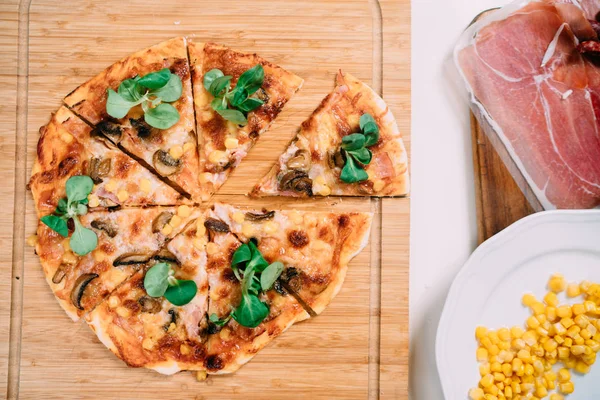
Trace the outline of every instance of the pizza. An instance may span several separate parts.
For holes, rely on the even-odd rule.
[[[409,186],[407,154],[395,119],[385,102],[368,86],[351,75],[339,71],[336,88],[326,97],[308,119],[302,123],[300,131],[272,168],[252,190],[251,196],[283,196],[304,197],[338,195],[347,196],[402,196],[408,194]]]
[[[197,121],[198,140],[200,164],[199,176],[203,200],[207,199],[223,185],[229,175],[247,154],[261,134],[265,132],[297,90],[302,86],[303,80],[299,77],[274,64],[267,61],[255,54],[241,53],[213,43],[197,43],[190,41],[188,45],[192,75],[194,98],[194,105]],[[233,121],[223,118],[211,105],[215,98],[205,87],[205,76],[209,71],[218,70],[225,76],[231,76],[231,84],[235,86],[242,74],[257,65],[261,65],[265,75],[262,84],[255,93],[255,97],[264,102],[261,106],[248,113],[246,124],[240,125]]]
[[[93,308],[142,265],[152,259],[163,259],[162,251],[164,244],[198,214],[198,210],[183,205],[178,207],[132,208],[114,211],[95,211],[79,217],[80,223],[85,227],[93,231],[98,237],[98,244],[94,250],[85,256],[78,256],[71,248],[71,238],[65,238],[41,222],[38,227],[36,249],[47,281],[62,307],[74,321]]]
[[[350,262],[368,243],[372,213],[247,209],[221,203],[202,205],[219,189],[261,135],[265,133],[304,80],[255,54],[238,52],[213,43],[197,43],[178,37],[126,57],[74,90],[41,130],[29,184],[39,220],[34,244],[46,279],[61,307],[74,320],[83,319],[106,347],[131,367],[145,367],[168,375],[184,370],[194,371],[200,379],[210,374],[233,373],[294,324],[319,315],[341,289]],[[382,100],[365,85],[348,75],[340,75],[338,86],[303,126],[289,153],[295,161],[283,160],[283,168],[274,172],[275,187],[262,186],[253,193],[304,196],[316,194],[347,194],[397,195],[407,192],[405,153],[395,122]],[[356,175],[369,177],[351,185],[338,183],[341,172],[332,168],[324,173],[325,154],[343,150],[347,161],[354,157],[365,162],[354,165]],[[373,161],[363,159],[368,147]],[[373,116],[365,123],[364,114]]]
[[[207,257],[204,249],[207,233],[197,230],[197,221],[192,221],[181,234],[172,239],[166,247],[160,260],[152,259],[115,291],[103,302],[86,316],[86,320],[103,344],[130,366],[150,368],[164,374],[172,374],[181,370],[205,371],[204,363],[206,358],[207,304],[208,300]],[[151,297],[144,286],[145,276],[158,263],[169,263],[174,270],[174,276],[178,279],[192,280],[196,284],[197,292],[191,301],[184,305],[178,306],[171,303],[164,297]]]
[[[260,350],[295,323],[309,318],[309,314],[293,296],[276,284],[273,288],[261,294],[260,298],[269,308],[269,313],[257,327],[245,327],[232,318],[225,324],[219,325],[209,320],[206,354],[206,369],[209,374],[221,374],[234,372],[251,359]],[[205,220],[205,225],[211,238],[206,246],[207,260],[207,271],[209,283],[209,305],[208,314],[215,319],[225,320],[242,300],[241,282],[236,277],[231,266],[233,255],[242,244],[226,222],[219,218],[216,212],[210,211]]]
[[[373,214],[354,212],[350,213],[316,212],[261,210],[246,210],[223,204],[214,204],[214,213],[231,227],[232,232],[243,241],[253,239],[257,240],[257,247],[268,261],[280,260],[285,268],[280,278],[283,288],[295,292],[306,306],[316,314],[321,313],[340,290],[345,277],[349,261],[365,247],[368,241]]]
[[[90,196],[90,207],[114,207],[122,205],[135,206],[160,205],[172,205],[184,202],[184,197],[118,148],[102,135],[96,134],[92,128],[63,106],[52,117],[49,123],[40,129],[41,136],[37,148],[37,157],[34,164],[29,185],[40,217],[50,213],[57,207],[58,200],[65,197],[65,183],[70,176],[81,175],[90,176],[94,182],[94,187]]]
[[[175,38],[131,55],[114,64],[76,89],[64,98],[64,103],[79,116],[94,126],[96,131],[104,135],[131,155],[142,161],[156,173],[170,182],[172,186],[179,189],[192,199],[200,199],[200,192],[197,184],[198,170],[198,158],[191,81],[185,38]],[[125,80],[138,78],[166,69],[181,80],[181,96],[171,104],[179,114],[179,120],[172,126],[166,129],[161,129],[151,126],[146,119],[148,112],[143,110],[141,104],[132,107],[124,117],[119,119],[110,116],[107,111],[108,89],[117,91]]]

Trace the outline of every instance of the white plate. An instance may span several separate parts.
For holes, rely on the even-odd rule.
[[[517,222],[485,242],[476,249],[455,279],[450,289],[438,328],[436,343],[437,366],[446,400],[468,400],[468,391],[477,384],[480,377],[475,356],[477,344],[474,334],[476,326],[482,325],[492,329],[523,324],[530,313],[521,303],[523,293],[532,292],[540,299],[545,295],[548,278],[554,273],[562,273],[567,281],[580,281],[585,279],[600,283],[600,210],[580,211],[551,211],[534,214]],[[572,374],[576,392],[569,396],[568,400],[587,400],[600,398],[600,358],[589,374],[582,376]],[[559,297],[561,303],[566,302],[566,297],[562,293]]]

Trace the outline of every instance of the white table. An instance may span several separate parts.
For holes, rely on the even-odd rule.
[[[454,277],[476,246],[476,223],[471,145],[467,102],[447,72],[449,58],[457,37],[479,11],[505,4],[507,0],[412,0],[412,153],[410,319],[411,360],[410,365],[410,392],[412,400],[439,400],[443,399],[435,362],[435,337],[440,314],[450,285]]]

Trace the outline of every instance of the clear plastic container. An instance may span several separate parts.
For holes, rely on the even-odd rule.
[[[547,1],[526,1],[520,0],[499,9],[488,10],[480,14],[461,36],[454,50],[453,61],[468,92],[470,108],[525,196],[536,211],[560,208],[592,208],[600,205],[600,63],[577,50],[580,40],[574,35],[585,36],[585,28],[591,27],[587,20],[594,11],[592,7],[583,10],[574,4],[555,5]]]

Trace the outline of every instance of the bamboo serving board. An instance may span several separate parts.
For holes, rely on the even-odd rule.
[[[408,399],[408,323],[409,199],[332,198],[304,201],[277,198],[252,200],[244,196],[277,159],[302,122],[334,86],[334,77],[339,68],[360,78],[382,94],[395,115],[406,144],[410,150],[410,0],[351,1],[323,0],[204,2],[145,0],[62,1],[45,0],[6,0],[0,3],[0,75],[2,102],[0,109],[0,175],[2,180],[0,226],[0,356],[0,397],[29,399],[166,398],[196,399],[221,398]],[[319,317],[294,325],[234,375],[212,376],[199,383],[189,372],[166,377],[149,370],[128,368],[102,345],[84,323],[73,323],[58,305],[44,279],[37,257],[25,241],[35,231],[37,222],[31,195],[26,188],[41,127],[59,106],[64,95],[117,60],[133,52],[176,36],[188,36],[197,41],[213,41],[243,51],[253,51],[306,79],[304,85],[214,199],[242,206],[315,210],[354,210],[375,212],[370,244],[351,263],[342,291]]]

